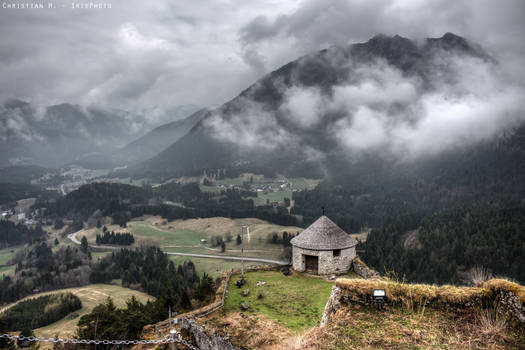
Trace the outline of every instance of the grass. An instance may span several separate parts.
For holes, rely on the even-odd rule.
[[[23,246],[19,245],[21,246],[13,246],[3,249],[0,250],[0,265],[6,265],[16,254],[19,250],[23,249]]]
[[[14,275],[16,267],[16,265],[11,265],[7,266],[4,266],[0,267],[0,277],[3,275]]]
[[[385,289],[387,299],[391,302],[404,305],[410,309],[417,305],[436,302],[461,306],[468,304],[476,303],[482,299],[498,294],[500,290],[507,291],[512,291],[521,302],[525,302],[525,287],[503,279],[493,279],[488,281],[477,287],[459,287],[447,285],[439,286],[423,284],[410,284],[396,281],[381,279],[368,279],[370,280],[341,278],[336,281],[336,285],[359,297],[365,297],[370,295],[374,289]]]
[[[58,334],[61,337],[69,337],[73,336],[76,330],[76,326],[80,317],[88,313],[97,305],[105,301],[110,296],[118,307],[124,307],[126,301],[133,296],[143,302],[149,299],[153,300],[154,298],[144,293],[115,285],[103,284],[94,284],[81,287],[63,289],[50,292],[39,293],[23,299],[7,306],[8,308],[23,300],[49,294],[58,293],[70,292],[79,297],[82,303],[82,309],[73,312],[79,316],[72,319],[68,316],[50,325],[40,328],[34,330],[35,335],[41,337],[53,337]]]
[[[283,245],[267,243],[267,236],[275,232],[281,235],[285,231],[296,234],[304,229],[293,226],[280,226],[258,219],[253,218],[233,219],[221,217],[168,221],[158,216],[145,216],[128,222],[127,228],[123,229],[116,225],[107,225],[108,230],[118,232],[126,231],[133,234],[136,242],[134,246],[149,242],[160,246],[164,251],[203,254],[241,256],[241,249],[244,249],[244,256],[280,260],[283,250]],[[240,263],[216,259],[185,257],[171,257],[177,261],[182,261],[190,259],[195,262],[200,273],[205,272],[213,276],[221,276],[216,270],[235,268],[240,268]],[[209,243],[213,236],[221,236],[225,240],[228,233],[232,235],[232,240],[226,243],[226,253],[220,253],[220,247],[210,247]],[[84,232],[90,244],[95,244],[96,234],[102,234],[101,229],[92,228]],[[110,253],[108,252],[96,252],[92,254],[95,259]],[[246,231],[241,228],[248,225],[250,229],[250,241],[248,242]],[[241,245],[236,245],[236,238],[238,234],[242,235],[243,240]],[[209,242],[205,244],[199,243],[201,239],[205,239]]]
[[[258,197],[254,199],[254,203],[256,206],[265,205],[266,205],[268,199],[270,202],[283,202],[285,197],[292,199],[292,189],[287,188],[287,189],[276,191],[278,192],[270,192],[267,194],[261,193],[263,192],[258,192]]]
[[[413,312],[401,307],[391,307],[384,311],[379,311],[373,307],[351,304],[338,310],[330,319],[325,328],[317,327],[307,332],[295,349],[425,349],[486,349],[521,348],[525,345],[522,331],[505,330],[495,334],[484,334],[480,332],[481,324],[477,321],[476,313],[456,314],[443,310],[424,310],[424,312]]]
[[[290,276],[286,276],[276,271],[258,271],[246,273],[247,284],[241,288],[237,288],[233,283],[240,277],[236,275],[231,277],[225,304],[222,313],[239,312],[241,303],[246,302],[251,306],[246,313],[251,314],[261,314],[275,321],[279,324],[295,332],[300,332],[319,323],[333,284],[324,280],[324,279],[296,273]],[[246,297],[241,296],[242,291],[249,288],[250,294]],[[257,281],[265,281],[265,285],[257,286]],[[264,296],[258,299],[259,294]]]
[[[292,186],[281,191],[273,192],[266,194],[259,192],[257,198],[252,198],[256,206],[266,205],[267,201],[274,202],[283,202],[285,197],[292,199],[292,189],[301,190],[312,189],[316,187],[321,180],[301,178],[287,178],[286,181]],[[250,182],[250,178],[253,178],[252,190],[254,189],[259,185],[267,185],[277,188],[283,183],[276,180],[278,179],[270,179],[266,178],[262,175],[258,175],[246,173],[234,178],[215,181],[215,186],[210,186],[200,185],[201,191],[210,192],[218,194],[222,191],[226,190],[226,188],[221,186],[234,185],[239,186],[246,182]],[[285,178],[280,179],[284,180]]]
[[[211,276],[214,279],[221,276],[223,270],[240,269],[241,267],[241,262],[237,261],[226,260],[205,258],[201,258],[182,256],[170,256],[170,260],[174,262],[177,265],[182,264],[186,261],[191,260],[194,264],[196,266],[197,272],[201,274],[205,272]],[[244,266],[253,265],[257,265],[257,263],[251,262],[249,263]]]

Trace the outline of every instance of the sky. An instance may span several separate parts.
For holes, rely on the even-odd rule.
[[[67,102],[137,111],[157,106],[168,108],[178,105],[216,106],[228,101],[265,74],[305,54],[335,45],[343,46],[365,41],[379,33],[390,35],[397,34],[414,39],[442,36],[446,32],[453,32],[479,44],[497,60],[510,77],[518,82],[525,82],[525,20],[525,0],[478,0],[474,1],[446,0],[423,1],[419,0],[293,0],[289,1],[203,0],[182,1],[174,0],[106,0],[111,9],[72,9],[70,1],[57,0],[53,2],[34,0],[33,4],[43,3],[45,9],[10,9],[5,6],[20,3],[31,4],[30,0],[8,0],[0,4],[0,99],[19,98],[40,106]],[[48,9],[50,3],[57,7]]]

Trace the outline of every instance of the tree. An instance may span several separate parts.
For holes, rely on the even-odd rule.
[[[15,350],[16,348],[14,342],[5,338],[0,338],[0,349],[11,350]],[[6,332],[5,327],[5,325],[1,317],[0,319],[0,334],[4,334]]]
[[[240,235],[238,234],[236,239],[236,243],[237,245],[241,245],[242,243],[242,239]]]
[[[89,249],[89,247],[87,239],[85,236],[82,236],[81,243],[81,251],[87,254]]]
[[[211,277],[206,273],[204,273],[202,277],[199,285],[196,290],[196,298],[199,300],[203,301],[207,299],[213,292],[213,281]]]
[[[20,336],[28,337],[33,336],[35,336],[34,335],[33,331],[29,328],[26,327],[21,331]],[[31,342],[27,340],[22,340],[24,341],[18,340],[17,343],[18,347],[21,348],[27,348],[31,346]]]
[[[59,242],[57,238],[56,237],[54,242],[55,246],[59,245]]]
[[[221,241],[221,245],[220,243],[221,249],[221,253],[224,253],[226,248],[224,241]]]
[[[63,228],[64,226],[63,220],[61,218],[57,218],[54,223],[54,229],[59,230]]]
[[[102,230],[104,233],[108,231],[106,230],[108,230],[106,226],[104,225],[102,229]]]
[[[97,227],[99,229],[100,229],[102,225],[100,220],[97,220],[96,228]]]

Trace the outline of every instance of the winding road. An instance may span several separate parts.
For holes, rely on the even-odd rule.
[[[283,261],[262,258],[221,255],[202,254],[194,253],[170,252],[164,252],[169,255],[182,256],[205,258],[216,259],[229,260],[240,261],[245,260],[243,261],[261,262],[270,264],[281,265],[287,265],[287,263]],[[76,236],[84,231],[83,229],[76,232],[70,234],[66,237],[74,243],[80,245],[81,243]],[[89,245],[92,247],[98,248],[117,249],[121,249],[121,247],[106,245]]]

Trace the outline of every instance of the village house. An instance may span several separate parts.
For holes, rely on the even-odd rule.
[[[352,261],[356,255],[356,246],[358,242],[339,227],[327,217],[323,215],[300,234],[291,240],[292,248],[292,253],[293,269],[299,272],[305,272],[322,275],[327,274],[340,274],[347,273],[350,269],[352,265]]]

